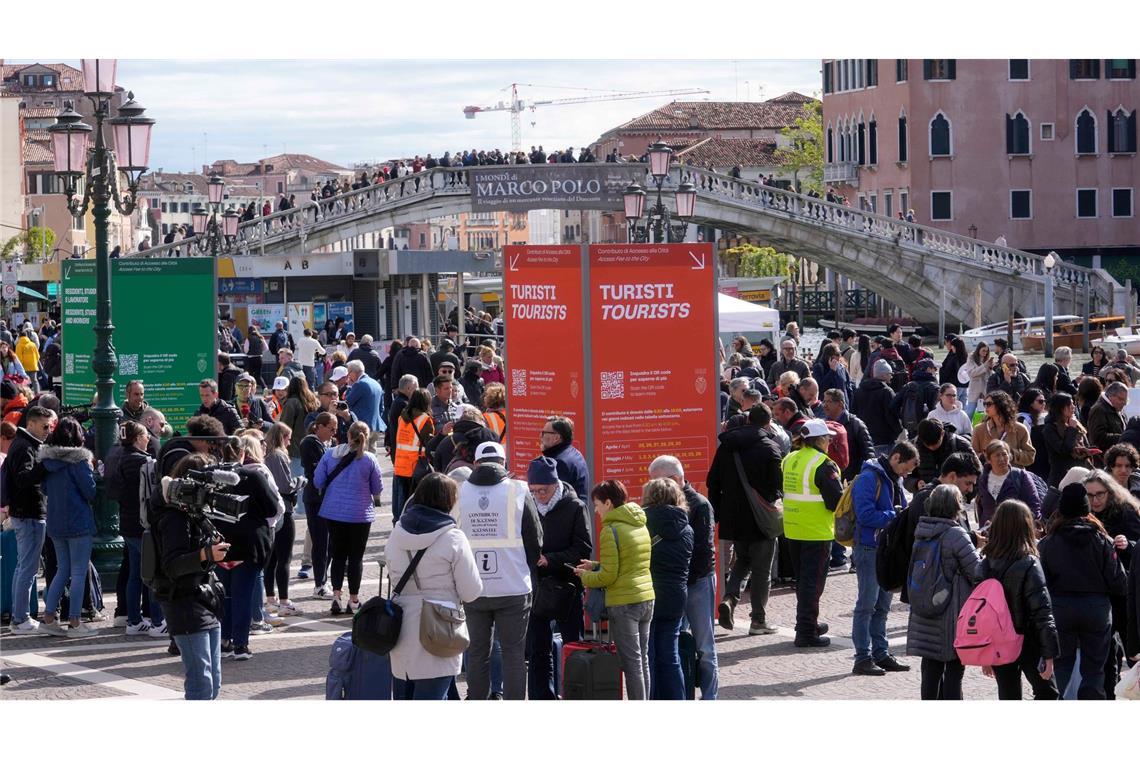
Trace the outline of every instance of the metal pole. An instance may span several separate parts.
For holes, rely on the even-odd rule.
[[[1084,287],[1084,311],[1085,319],[1083,320],[1082,341],[1082,352],[1086,354],[1090,352],[1090,336],[1089,331],[1090,301],[1091,297],[1090,292],[1091,288],[1089,280],[1086,277]]]
[[[940,292],[939,323],[939,334],[938,339],[940,343],[944,342],[946,333],[946,289],[942,288]]]
[[[1013,330],[1014,312],[1014,290],[1012,285],[1007,288],[1008,298],[1007,344],[1010,351],[1014,350],[1014,334]]]
[[[430,327],[430,320],[428,303],[430,287],[429,282],[429,275],[424,272],[421,276],[420,313],[420,331],[422,336],[427,337],[431,336]]]
[[[1044,288],[1045,310],[1045,339],[1044,346],[1045,358],[1053,358],[1054,354],[1054,282],[1051,271],[1047,270],[1045,276]],[[1087,317],[1085,322],[1087,326]]]
[[[109,219],[111,212],[110,179],[104,168],[108,166],[108,152],[103,138],[102,123],[109,109],[109,100],[100,105],[96,115],[97,122],[94,164],[101,170],[91,178],[94,222],[96,237],[96,296],[97,300],[95,333],[97,337],[92,366],[96,374],[97,402],[91,413],[94,425],[96,456],[101,461],[114,445],[117,437],[117,428],[120,412],[114,400],[115,374],[118,364],[112,338],[114,330],[111,308],[111,265],[108,248],[109,236]]]
[[[458,348],[466,345],[465,326],[465,318],[466,306],[464,288],[464,272],[460,271],[456,273],[457,277],[457,327],[458,331],[457,338],[459,344]]]

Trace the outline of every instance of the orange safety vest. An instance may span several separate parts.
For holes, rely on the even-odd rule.
[[[506,423],[505,413],[501,410],[490,410],[483,413],[483,416],[489,429],[495,433],[501,443],[505,435]]]
[[[394,475],[401,477],[411,477],[414,473],[416,464],[423,449],[419,436],[425,425],[433,424],[429,414],[423,413],[410,423],[401,415],[399,419],[396,437],[394,469]]]
[[[279,399],[275,395],[271,394],[264,402],[266,405],[272,419],[277,420],[281,413],[283,407]]]

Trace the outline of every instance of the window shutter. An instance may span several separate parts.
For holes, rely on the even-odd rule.
[[[1100,78],[1100,59],[1092,59],[1092,65],[1093,69],[1091,78],[1096,79]]]
[[[1135,59],[1129,59],[1128,64],[1128,79],[1135,79],[1136,75],[1136,64]]]
[[[1076,79],[1078,72],[1078,60],[1074,59],[1070,59],[1069,64],[1069,71],[1070,79]]]
[[[906,162],[908,149],[907,140],[907,121],[905,117],[900,117],[898,123],[898,153],[900,162]]]
[[[956,59],[949,59],[947,62],[947,78],[951,80],[956,80]]]
[[[871,121],[869,124],[869,163],[876,166],[878,162],[877,149],[877,125],[876,121]]]
[[[932,61],[929,59],[923,59],[923,75],[925,80],[930,80],[932,77]]]
[[[1127,131],[1128,137],[1127,151],[1133,153],[1137,152],[1137,133],[1136,110],[1134,109],[1128,118],[1128,127]]]
[[[1013,154],[1015,146],[1014,143],[1014,124],[1012,119],[1007,113],[1006,118],[1006,150],[1007,154]]]
[[[1115,122],[1114,115],[1110,109],[1107,114],[1107,119],[1106,121],[1108,134],[1107,145],[1107,149],[1109,153],[1116,152],[1117,148],[1115,138]]]

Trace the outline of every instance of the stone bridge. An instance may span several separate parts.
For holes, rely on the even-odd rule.
[[[1104,271],[1061,262],[1047,272],[1042,256],[981,241],[691,167],[674,166],[666,183],[667,193],[686,180],[699,188],[695,222],[759,237],[777,249],[823,265],[871,289],[922,322],[937,323],[943,302],[948,321],[975,325],[975,308],[979,305],[982,323],[1005,320],[1011,305],[1020,316],[1042,314],[1044,278],[1053,277],[1056,313],[1085,313],[1087,302],[1092,312],[1124,314],[1131,294]],[[299,207],[240,224],[237,241],[239,253],[252,255],[303,254],[329,245],[394,226],[472,210],[468,168],[439,168],[314,202],[304,200]],[[129,255],[151,257],[166,256],[176,243]],[[574,171],[574,165],[556,165],[550,171]],[[596,171],[597,165],[582,165],[582,169]]]

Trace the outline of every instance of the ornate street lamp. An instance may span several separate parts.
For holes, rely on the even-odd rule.
[[[96,241],[96,344],[92,364],[96,378],[97,400],[91,411],[94,427],[96,457],[102,460],[115,443],[120,412],[114,400],[114,376],[118,363],[112,338],[109,238],[109,221],[112,205],[123,215],[132,214],[138,203],[138,181],[147,168],[154,120],[143,116],[144,110],[130,92],[117,117],[109,115],[115,91],[116,60],[86,58],[81,62],[86,94],[94,106],[95,128],[85,124],[70,102],[50,128],[54,153],[54,171],[63,180],[69,211],[79,218],[90,209],[93,213]],[[101,571],[118,565],[122,546],[117,534],[117,505],[108,498],[96,498],[96,520],[99,532],[95,547]],[[113,149],[107,145],[103,127],[105,122],[110,125],[113,135]],[[127,177],[125,193],[119,188],[120,171]],[[88,145],[93,132],[94,144]]]
[[[625,215],[629,223],[629,242],[682,242],[687,232],[688,222],[695,213],[697,190],[691,182],[683,182],[675,192],[676,213],[671,215],[662,200],[663,185],[668,176],[673,150],[662,142],[657,142],[648,149],[649,163],[649,174],[653,178],[657,193],[656,201],[643,224],[638,224],[645,212],[646,192],[636,183],[631,184],[623,193]],[[672,221],[672,215],[682,220],[675,225]]]
[[[196,206],[191,213],[194,245],[202,254],[208,251],[215,257],[221,252],[227,252],[231,249],[237,234],[238,215],[231,208],[221,215],[221,224],[218,219],[224,201],[225,181],[214,172],[207,182],[207,200],[209,211]]]

